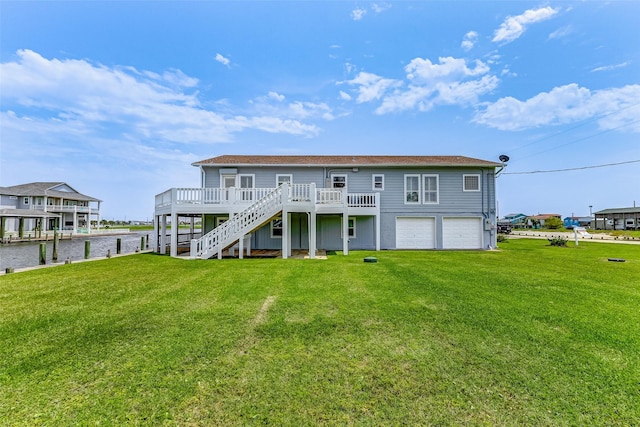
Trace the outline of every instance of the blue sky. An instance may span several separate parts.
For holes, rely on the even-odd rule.
[[[462,155],[496,161],[501,153],[512,158],[498,180],[499,213],[586,215],[592,210],[640,205],[640,31],[637,26],[640,2],[412,1],[367,2],[363,1],[231,1],[115,1],[0,1],[0,187],[35,181],[64,181],[81,192],[101,199],[105,219],[152,219],[154,195],[172,187],[199,187],[201,175],[190,163],[222,154],[325,154]]]

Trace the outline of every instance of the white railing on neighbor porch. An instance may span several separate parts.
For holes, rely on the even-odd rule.
[[[279,187],[266,194],[246,209],[235,215],[225,222],[200,238],[191,241],[190,254],[191,258],[210,258],[245,235],[264,223],[281,211],[283,206],[283,188],[288,190],[288,186]]]

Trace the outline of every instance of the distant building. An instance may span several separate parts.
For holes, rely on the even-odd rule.
[[[560,219],[562,218],[560,214],[540,214],[536,215],[527,217],[526,222],[527,226],[533,228],[539,228],[544,227],[546,221],[552,218],[556,218]]]
[[[625,230],[629,230],[640,229],[640,208],[636,207],[631,207],[627,208],[615,208],[605,209],[594,213],[596,229]]]
[[[593,228],[594,222],[594,217],[578,217],[572,216],[564,218],[563,223],[565,228],[569,229],[573,229],[575,227],[584,227]]]
[[[34,182],[7,187],[0,187],[0,237],[4,237],[5,233],[18,232],[21,238],[22,233],[37,230],[45,231],[57,229],[74,233],[90,233],[92,220],[99,224],[101,200],[78,192],[71,186],[63,182]]]
[[[527,215],[526,215],[522,213],[512,213],[504,216],[504,221],[509,222],[514,226],[521,226],[525,225],[525,220],[526,222]]]

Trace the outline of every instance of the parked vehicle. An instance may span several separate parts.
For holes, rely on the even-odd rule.
[[[497,229],[498,233],[505,234],[510,234],[512,230],[512,226],[510,222],[499,222],[497,225]]]

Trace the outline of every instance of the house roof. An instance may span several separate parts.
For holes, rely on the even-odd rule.
[[[528,218],[540,220],[545,220],[554,217],[561,218],[561,215],[559,214],[538,214],[540,215],[529,216]]]
[[[431,166],[498,167],[503,164],[484,160],[461,156],[373,156],[351,155],[231,155],[223,155],[193,163],[192,166],[258,166],[276,165],[281,166],[323,166],[344,167],[367,166]]]
[[[40,196],[55,197],[73,200],[92,201],[102,201],[93,197],[79,193],[69,185],[63,182],[34,182],[24,184],[6,187],[0,187],[0,194],[18,196]],[[73,190],[73,192],[55,190],[53,189],[62,185],[67,186]]]
[[[40,210],[16,209],[8,209],[0,209],[0,217],[20,217],[33,218],[56,217],[60,217],[60,215],[47,212]]]
[[[595,212],[594,213],[595,215],[614,214],[640,214],[640,207],[629,207],[627,208],[614,208],[606,209]]]

